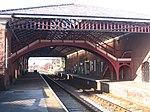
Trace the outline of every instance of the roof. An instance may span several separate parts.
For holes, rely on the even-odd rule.
[[[41,22],[42,15],[61,15],[64,17],[70,16],[71,17],[85,17],[85,15],[88,19],[91,17],[95,17],[100,18],[104,17],[104,21],[106,18],[110,18],[112,17],[117,19],[120,18],[144,18],[148,17],[141,14],[125,12],[126,11],[112,10],[113,9],[99,7],[82,5],[76,4],[63,4],[59,5],[52,5],[35,7],[25,8],[2,10],[0,11],[0,15],[10,15],[10,17],[18,14],[23,14],[23,16],[28,15],[32,16],[33,15],[38,15],[36,16],[41,17],[40,20]],[[12,30],[13,35],[12,38],[12,45],[11,49],[12,53],[14,53],[27,46],[32,42],[38,39],[51,40],[62,40],[60,39],[67,40],[82,40],[87,39],[92,40],[92,43],[96,44],[102,42],[106,40],[114,39],[116,37],[124,35],[125,32],[112,32],[114,33],[108,32],[101,32],[101,30],[95,32],[88,30],[89,31],[83,30],[67,30],[64,28],[65,30],[34,30],[29,28],[28,30],[23,29],[21,30],[16,29]],[[51,52],[51,54],[58,54],[58,51],[61,55],[67,55],[80,49],[71,47],[60,47],[56,46],[53,50],[57,52]],[[14,22],[14,24],[20,21],[19,24],[24,24],[23,20],[24,21],[26,26],[26,21],[31,23],[35,21],[35,23],[39,21],[37,21],[33,20],[35,19],[30,17],[31,21],[28,21],[28,18],[23,18],[25,19],[19,18],[20,19],[13,19],[12,25]],[[104,44],[106,45],[107,52],[110,52],[109,48],[114,50],[115,49],[109,46],[110,45]],[[52,50],[48,47],[46,48],[44,48],[44,49],[45,54],[49,54],[46,51]],[[36,52],[40,52],[44,50],[42,49],[41,49]],[[51,21],[56,23],[58,21]],[[67,21],[63,21],[61,22],[65,22]],[[89,27],[90,29],[90,25],[89,23]],[[109,49],[107,49],[108,46]]]
[[[44,15],[42,14],[55,15],[60,15],[77,16],[88,16],[93,17],[91,16],[102,17],[108,17],[131,18],[139,18],[150,19],[150,16],[148,15],[136,13],[124,11],[111,9],[107,8],[99,7],[95,6],[91,6],[75,4],[61,4],[59,5],[50,5],[46,6],[32,7],[26,8],[12,9],[4,10],[0,10],[0,15],[4,15],[4,14],[8,15],[17,14],[31,14],[35,15],[38,14]]]

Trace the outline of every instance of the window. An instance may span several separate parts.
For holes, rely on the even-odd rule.
[[[150,80],[150,75],[149,71],[150,73],[149,68],[149,61],[148,63],[147,61],[143,63],[142,70],[142,81],[145,82],[149,82]]]

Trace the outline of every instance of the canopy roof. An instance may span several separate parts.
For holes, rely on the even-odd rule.
[[[36,15],[59,15],[64,16],[62,15],[69,16],[87,17],[99,17],[114,18],[118,19],[119,18],[125,18],[127,19],[131,18],[135,19],[139,18],[140,19],[150,19],[150,16],[148,15],[147,15],[136,13],[124,11],[111,9],[102,7],[95,6],[91,6],[75,4],[61,4],[59,5],[55,5],[41,6],[37,7],[21,8],[16,9],[0,10],[0,15],[6,15],[19,14]]]
[[[12,45],[11,49],[12,53],[14,53],[27,46],[38,39],[51,40],[88,40],[95,44],[100,46],[106,50],[110,53],[117,49],[110,47],[112,46],[107,45],[106,41],[114,39],[117,37],[122,37],[136,32],[149,33],[150,31],[150,16],[141,14],[123,11],[118,10],[114,10],[107,8],[98,7],[92,6],[88,6],[76,4],[62,4],[60,5],[53,5],[34,7],[26,8],[12,9],[4,10],[0,10],[0,15],[2,16],[9,15],[12,19],[8,22],[7,26],[12,32]],[[35,52],[30,52],[30,56],[36,55],[36,53],[40,54],[41,51],[44,51],[46,56],[49,51],[51,55],[56,56],[64,56],[77,51],[81,48],[77,48],[65,46],[62,47],[58,46],[53,46],[53,48],[48,47],[39,49]],[[45,15],[47,18],[43,19]],[[74,18],[68,19],[68,18],[72,17]],[[129,21],[132,20],[132,22]]]

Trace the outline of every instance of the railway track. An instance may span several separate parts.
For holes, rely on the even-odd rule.
[[[53,90],[58,97],[65,106],[67,108],[68,112],[102,112],[102,111],[92,105],[84,100],[78,96],[79,95],[73,94],[73,93],[66,89],[58,83],[51,78],[45,75],[42,75],[42,76]]]
[[[120,98],[118,98],[112,95],[108,94],[97,94],[89,91],[85,91],[85,89],[82,90],[82,89],[79,90],[83,92],[81,93],[85,93],[89,95],[87,95],[88,97],[88,98],[92,100],[99,105],[100,109],[105,112],[105,111],[110,112],[150,112],[150,109],[145,107],[143,107],[137,104],[135,104],[131,102],[124,100]],[[74,87],[80,89],[78,88],[82,88],[78,86],[77,83],[75,84],[68,82],[70,81],[63,80],[59,80],[60,79],[56,76],[54,76],[54,79],[58,79],[58,81],[58,82],[63,83],[67,83],[67,85],[70,85]],[[68,88],[70,88],[69,86]]]

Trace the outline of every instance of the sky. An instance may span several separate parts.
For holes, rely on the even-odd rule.
[[[145,14],[150,15],[150,0],[4,0],[0,2],[0,10],[7,9],[21,8],[30,7],[38,6],[58,4],[62,4],[71,3],[82,4],[96,6],[104,7],[108,8],[115,9],[123,10],[131,12],[136,12]]]
[[[52,61],[52,59],[61,59],[61,57],[30,57],[28,61],[29,62],[29,66],[39,65],[43,65],[49,62],[51,63]]]

